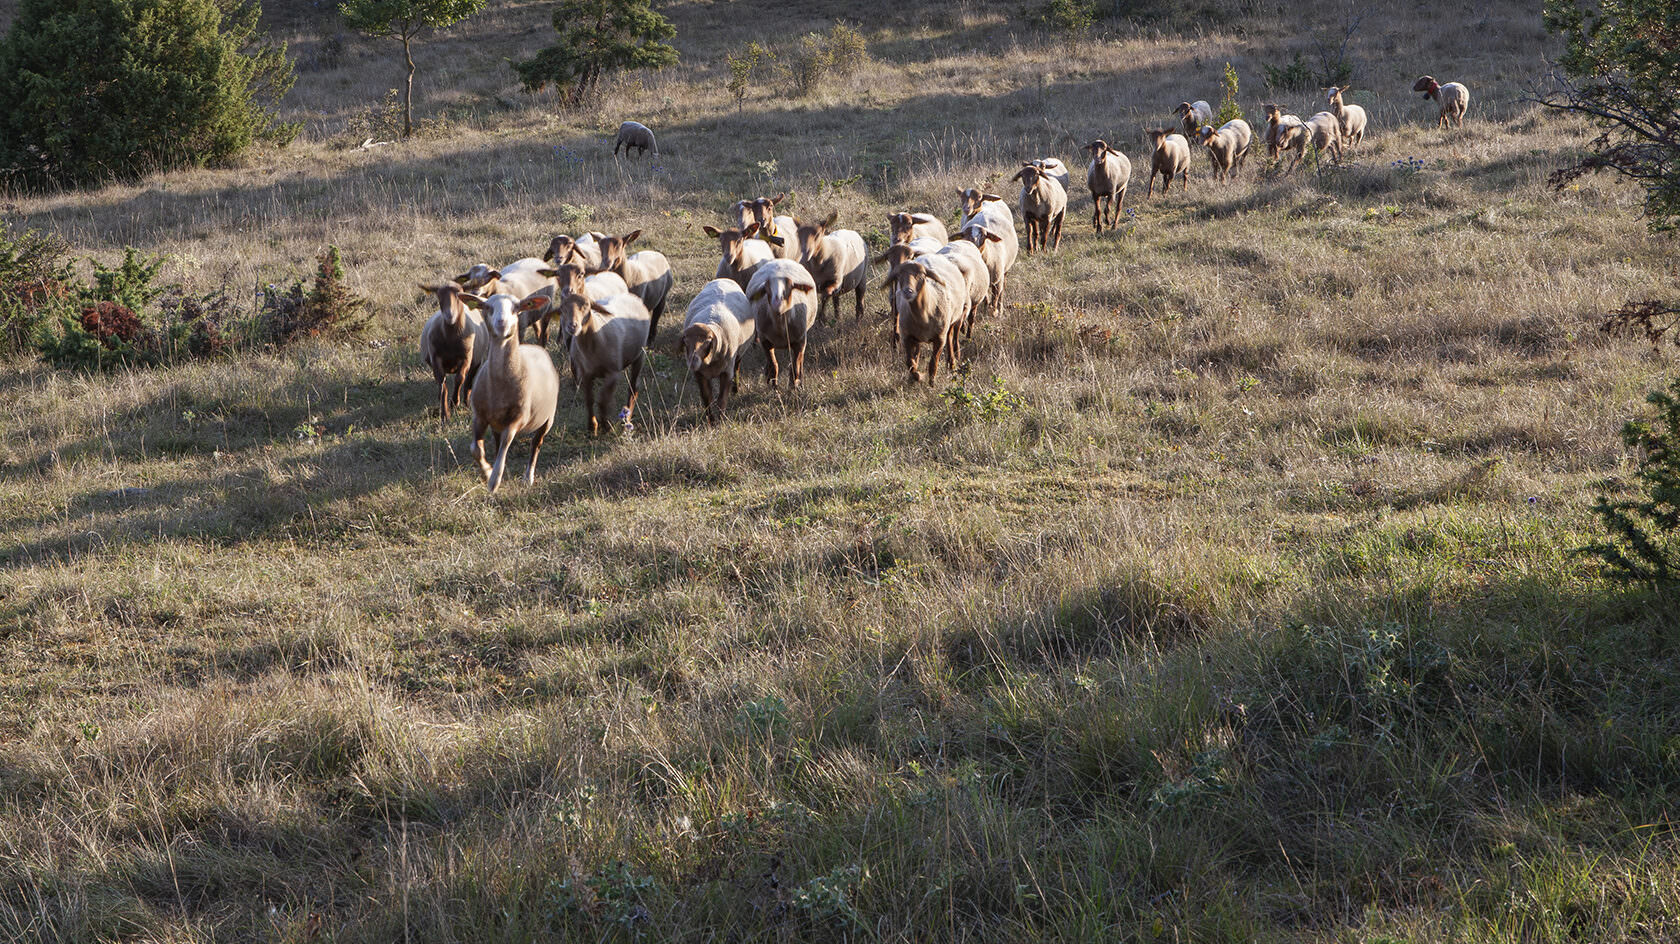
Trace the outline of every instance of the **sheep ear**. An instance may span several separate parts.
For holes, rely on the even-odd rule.
[[[830,229],[836,224],[838,216],[837,211],[831,211],[829,215],[822,221],[821,225],[825,230]]]
[[[601,302],[592,300],[589,306],[591,310],[609,315],[615,314],[610,309],[604,306]]]
[[[556,278],[561,274],[558,269],[550,268],[545,268],[536,270],[536,274],[549,278]]]
[[[752,238],[759,229],[759,224],[755,221],[741,231],[742,238]]]
[[[757,301],[763,299],[766,294],[766,288],[762,285],[749,295],[749,301]]]
[[[702,228],[703,232],[710,238],[717,238],[722,232],[716,228],[710,225],[703,225]]]
[[[1021,180],[1024,173],[1025,173],[1026,167],[1023,167],[1021,171],[1018,171],[1015,175],[1010,178],[1011,181]]]
[[[638,239],[643,231],[638,229],[625,236],[621,240],[622,244],[626,246]]]
[[[785,246],[785,239],[779,236],[766,234],[763,238],[766,242],[778,247]]]
[[[469,280],[471,273],[469,272],[454,277],[453,281],[464,285]]]
[[[1003,197],[998,195],[987,193],[988,194],[983,194],[981,199],[984,201],[1004,201]]]
[[[787,194],[785,192],[770,199],[771,206],[775,206],[782,202],[786,198]]]
[[[956,192],[960,199],[967,199],[968,195],[968,191],[966,189],[958,188]]]
[[[1004,238],[988,230],[982,230],[985,239],[995,242],[1002,242]]]
[[[490,270],[486,275],[486,282],[493,280],[499,280],[501,277],[501,271],[499,270]]]
[[[470,293],[463,292],[459,294],[464,304],[471,308],[482,310],[487,307],[485,299],[480,296]]]

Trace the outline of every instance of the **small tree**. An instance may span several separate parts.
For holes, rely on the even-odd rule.
[[[163,167],[223,164],[259,138],[287,141],[296,127],[275,123],[271,110],[293,83],[292,65],[283,48],[264,45],[257,27],[260,8],[254,3],[242,8],[224,0],[23,0],[0,49],[0,171],[31,185],[77,185],[111,178],[126,179]]]
[[[412,54],[412,45],[415,39],[425,31],[446,28],[481,10],[486,0],[343,0],[338,7],[340,15],[349,27],[370,36],[397,39],[401,42],[407,71],[403,107],[403,137],[411,137],[413,129],[412,113],[413,83],[416,67]]]
[[[661,68],[676,63],[679,53],[664,41],[675,36],[675,29],[666,18],[651,9],[648,0],[562,0],[556,6],[552,21],[560,43],[543,49],[530,59],[512,64],[527,91],[539,91],[551,84],[559,89],[566,104],[579,105],[608,72],[645,68]]]
[[[1680,580],[1680,379],[1670,385],[1669,392],[1653,391],[1647,398],[1657,409],[1656,422],[1631,421],[1621,433],[1628,446],[1642,452],[1636,477],[1641,494],[1631,499],[1615,499],[1600,495],[1592,510],[1610,534],[1610,540],[1590,544],[1584,551],[1603,560],[1608,576],[1628,582],[1673,583]]]
[[[1226,122],[1244,117],[1239,101],[1238,73],[1230,63],[1226,63],[1222,82],[1223,98],[1213,121],[1214,127],[1222,127]]]
[[[1587,10],[1575,0],[1545,0],[1544,13],[1547,29],[1564,37],[1566,48],[1556,86],[1541,102],[1545,106],[1584,115],[1602,130],[1584,159],[1553,174],[1550,182],[1560,187],[1591,171],[1608,170],[1638,182],[1646,189],[1645,215],[1652,230],[1680,229],[1680,85],[1680,7],[1671,0],[1598,0]]]

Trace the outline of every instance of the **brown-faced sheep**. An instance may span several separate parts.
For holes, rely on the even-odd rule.
[[[1467,86],[1459,82],[1439,83],[1433,77],[1426,75],[1419,78],[1412,88],[1413,92],[1422,92],[1426,98],[1436,100],[1439,106],[1438,128],[1450,127],[1455,124],[1461,128],[1467,110],[1470,94]]]
[[[737,391],[740,359],[755,335],[756,323],[747,296],[740,285],[731,279],[719,278],[707,283],[691,302],[686,313],[682,338],[682,345],[687,365],[699,389],[711,423],[718,422],[727,406],[728,396]],[[712,391],[714,380],[718,388],[715,397]]]
[[[869,258],[868,249],[860,234],[850,229],[832,229],[837,219],[837,213],[832,212],[824,220],[812,223],[799,223],[797,229],[801,263],[814,280],[819,296],[819,305],[815,317],[819,323],[825,301],[835,317],[839,317],[839,298],[848,291],[855,294],[856,320],[861,321]]]
[[[421,290],[436,295],[437,308],[424,325],[420,340],[421,360],[432,370],[439,389],[440,424],[446,425],[453,405],[458,406],[463,396],[470,396],[474,380],[488,354],[491,343],[484,324],[477,311],[465,303],[463,291],[458,283],[448,282],[434,285],[420,284]],[[448,383],[450,376],[456,380],[452,396]]]
[[[1147,129],[1146,134],[1152,144],[1151,173],[1146,196],[1152,196],[1155,177],[1159,174],[1163,179],[1163,194],[1170,192],[1170,185],[1175,176],[1182,177],[1183,189],[1187,190],[1190,159],[1189,141],[1171,128]]]
[[[801,381],[808,332],[816,316],[820,303],[815,279],[801,264],[792,260],[775,259],[765,263],[755,273],[746,291],[755,322],[755,335],[766,357],[766,381],[775,386],[780,371],[774,350],[785,347],[789,353],[791,378],[789,387],[796,390]]]
[[[1092,153],[1087,175],[1087,184],[1093,199],[1093,227],[1097,233],[1102,233],[1105,227],[1112,228],[1116,225],[1122,211],[1131,172],[1131,161],[1118,149],[1111,146],[1104,140],[1098,139],[1086,145],[1081,149]]]

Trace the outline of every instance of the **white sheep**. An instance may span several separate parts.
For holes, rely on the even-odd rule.
[[[740,200],[731,206],[738,228],[744,231],[749,224],[757,223],[759,236],[769,242],[776,258],[798,259],[797,226],[792,216],[774,214],[774,207],[785,199],[786,193],[771,198],[761,196],[752,200]]]
[[[1424,93],[1425,97],[1437,101],[1440,108],[1438,127],[1462,126],[1468,106],[1470,94],[1467,86],[1459,82],[1439,83],[1433,77],[1426,75],[1419,78],[1413,87],[1413,91]]]
[[[578,262],[569,262],[556,268],[539,270],[539,274],[551,278],[551,284],[521,301],[518,307],[522,317],[522,325],[535,323],[540,343],[546,345],[555,303],[569,294],[581,294],[587,299],[602,299],[629,291],[628,286],[618,274],[604,271],[589,275]],[[569,351],[571,340],[563,323],[560,330],[562,340]]]
[[[476,377],[471,390],[472,424],[472,453],[486,479],[488,492],[494,493],[502,480],[511,443],[520,436],[532,437],[531,455],[525,479],[527,484],[534,484],[534,470],[542,442],[553,424],[558,398],[558,375],[545,348],[518,342],[517,298],[501,292],[487,298],[463,294],[463,302],[486,313],[484,321],[491,343],[485,363]],[[484,445],[485,432],[493,432],[498,441],[496,458],[493,466],[486,460]]]
[[[920,213],[900,212],[888,214],[890,244],[909,243],[913,238],[923,237],[935,239],[942,245],[949,237],[944,223],[930,213]]]
[[[1106,141],[1098,139],[1082,147],[1092,158],[1087,170],[1087,185],[1093,200],[1093,228],[1100,234],[1106,226],[1112,228],[1116,226],[1122,210],[1131,172],[1131,162],[1120,150],[1109,145]]]
[[[1071,175],[1068,167],[1060,158],[1037,158],[1029,162],[1059,183],[1065,192],[1071,192]]]
[[[820,304],[816,281],[803,265],[792,260],[774,259],[760,266],[748,286],[747,294],[755,322],[755,335],[766,357],[766,381],[774,386],[780,373],[774,350],[785,347],[789,353],[791,378],[789,387],[796,390],[802,379],[807,336]]]
[[[968,308],[968,288],[961,272],[950,258],[937,255],[923,255],[895,266],[887,275],[884,285],[892,301],[891,306],[897,314],[895,336],[902,341],[910,384],[922,380],[918,362],[921,343],[932,343],[933,349],[927,380],[931,387],[936,377],[940,351],[946,351],[949,368],[954,372],[960,352],[958,334]]]
[[[958,192],[962,196],[964,208],[964,221],[957,238],[973,243],[982,255],[990,274],[990,307],[994,314],[1002,312],[1002,299],[1007,275],[1018,258],[1019,245],[1012,213],[1002,198],[971,190]]]
[[[577,261],[587,269],[599,269],[601,264],[600,241],[605,238],[605,233],[589,232],[575,238],[564,234],[553,237],[541,258],[557,267],[571,261]]]
[[[1245,164],[1253,139],[1251,128],[1243,119],[1237,118],[1226,123],[1216,130],[1212,125],[1203,126],[1197,139],[1207,150],[1214,179],[1227,179]]]
[[[1187,190],[1190,159],[1189,143],[1187,139],[1170,128],[1148,129],[1146,133],[1152,145],[1150,178],[1146,196],[1152,196],[1155,177],[1159,174],[1163,179],[1163,194],[1169,193],[1172,180],[1176,176],[1182,177],[1183,189]]]
[[[1330,110],[1337,118],[1341,142],[1344,146],[1360,144],[1367,125],[1367,115],[1362,106],[1344,104],[1343,95],[1351,86],[1339,86],[1333,86],[1326,89],[1326,101],[1331,106]]]
[[[742,287],[732,279],[718,278],[706,284],[690,303],[685,316],[682,344],[687,365],[699,389],[711,423],[717,423],[727,406],[728,396],[738,391],[738,377],[741,358],[755,334],[756,324],[748,298]],[[713,380],[717,383],[716,397],[712,391]]]
[[[652,250],[643,250],[627,256],[627,247],[641,236],[642,230],[637,230],[621,237],[607,236],[600,241],[602,263],[596,271],[617,273],[623,279],[631,293],[639,297],[650,313],[649,331],[646,342],[649,346],[653,344],[658,322],[665,308],[673,283],[673,274],[668,260],[663,254]]]
[[[484,263],[474,264],[467,272],[455,278],[462,288],[483,297],[498,294],[508,294],[514,296],[516,300],[524,298],[547,285],[549,280],[537,273],[547,265],[543,260],[532,257],[526,257],[496,269]]]
[[[1067,202],[1067,191],[1051,174],[1037,164],[1028,162],[1010,180],[1019,180],[1022,184],[1020,199],[1027,232],[1026,249],[1030,253],[1037,249],[1058,248]]]
[[[424,325],[420,339],[421,361],[432,370],[439,389],[440,423],[446,426],[452,404],[458,407],[464,395],[470,397],[473,382],[487,356],[491,345],[484,323],[478,312],[465,303],[459,283],[448,282],[434,285],[420,284],[422,291],[435,294],[438,307]],[[456,379],[452,399],[447,380],[452,376]]]
[[[990,271],[980,250],[972,241],[958,239],[940,248],[936,254],[947,258],[959,269],[968,288],[968,303],[965,324],[964,337],[971,337],[981,306],[987,302],[990,294]]]
[[[1300,163],[1304,156],[1305,147],[1310,136],[1305,124],[1298,116],[1282,113],[1280,106],[1268,103],[1263,106],[1267,117],[1267,129],[1265,137],[1268,159],[1277,160],[1284,151],[1293,151],[1295,156],[1290,166],[1290,170]]]
[[[721,257],[713,278],[732,280],[744,289],[759,265],[775,257],[773,244],[765,239],[753,238],[758,234],[759,226],[754,221],[741,229],[720,230],[709,225],[701,227],[707,236],[718,240]],[[779,243],[783,241],[778,237],[773,237]]]
[[[628,369],[630,390],[625,416],[633,413],[639,393],[639,378],[642,371],[650,318],[647,308],[636,294],[626,292],[601,300],[589,300],[578,294],[571,294],[559,302],[559,315],[572,338],[569,357],[574,387],[580,388],[588,417],[587,429],[592,437],[598,435],[603,425],[610,422],[610,404],[620,376]]]
[[[1342,137],[1340,131],[1340,123],[1334,114],[1328,111],[1321,111],[1311,116],[1302,124],[1306,134],[1306,144],[1311,146],[1318,153],[1330,153],[1339,163],[1342,153]]]
[[[815,281],[820,301],[814,318],[820,323],[824,300],[838,320],[840,297],[847,291],[855,294],[856,320],[861,321],[863,313],[863,296],[866,290],[869,255],[867,246],[859,233],[848,229],[833,229],[838,213],[832,212],[824,220],[814,223],[797,223],[797,230],[801,263]]]
[[[638,149],[638,156],[644,155],[650,148],[657,158],[659,154],[653,132],[643,124],[633,121],[624,121],[618,130],[615,140],[614,153],[616,157],[621,146],[628,157],[632,148]]]
[[[958,227],[959,231],[967,226],[971,220],[983,207],[993,212],[994,220],[997,213],[1001,213],[1008,221],[1011,229],[1015,228],[1013,214],[1003,196],[987,193],[975,188],[957,189],[960,203],[960,221]]]
[[[1199,128],[1212,122],[1213,116],[1213,111],[1209,103],[1204,100],[1198,100],[1194,102],[1181,102],[1174,110],[1174,114],[1180,118],[1184,132],[1187,138],[1195,135]]]

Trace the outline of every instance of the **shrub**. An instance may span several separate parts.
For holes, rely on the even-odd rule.
[[[283,348],[298,340],[330,333],[349,334],[358,332],[364,325],[367,303],[352,292],[345,283],[340,253],[336,246],[330,245],[317,259],[317,270],[312,286],[306,291],[302,280],[296,280],[284,291],[276,292],[271,289],[264,297],[257,317],[259,341]]]
[[[28,186],[71,186],[114,178],[132,178],[155,169],[177,166],[225,164],[257,139],[288,140],[296,126],[276,125],[269,109],[292,85],[292,67],[283,48],[259,44],[257,3],[233,13],[224,0],[23,0],[0,50],[0,165]]]
[[[1287,64],[1276,66],[1268,64],[1263,66],[1267,88],[1275,90],[1294,91],[1306,90],[1316,87],[1316,75],[1299,50],[1296,50]]]
[[[1625,443],[1640,453],[1636,478],[1640,494],[1628,499],[1600,495],[1592,509],[1611,537],[1587,546],[1581,551],[1604,561],[1606,575],[1619,581],[1670,584],[1680,581],[1680,377],[1671,383],[1668,391],[1652,391],[1646,399],[1658,409],[1655,421],[1631,420],[1621,432]]]
[[[763,61],[774,58],[767,48],[756,41],[749,41],[740,53],[726,56],[726,61],[731,74],[727,87],[739,110],[751,85],[756,71]]]
[[[815,94],[828,78],[848,78],[861,69],[868,59],[866,42],[858,31],[843,23],[836,23],[827,34],[812,31],[801,38],[797,47],[784,58],[780,65],[785,77],[799,95],[807,96]]]
[[[1238,100],[1239,90],[1237,72],[1230,63],[1226,63],[1222,81],[1223,97],[1213,120],[1213,125],[1217,128],[1232,120],[1242,118],[1243,112]]]
[[[1097,10],[1095,0],[1046,0],[1033,15],[1034,22],[1047,29],[1072,35],[1079,35],[1089,32],[1097,19]]]
[[[69,246],[57,237],[32,230],[17,231],[8,221],[0,220],[0,355],[11,355],[35,347],[44,326],[52,324],[58,316],[69,313],[73,306],[73,274],[65,258]]]
[[[561,41],[539,51],[530,59],[511,64],[527,91],[537,92],[551,84],[558,88],[565,103],[576,106],[611,72],[645,68],[661,68],[677,62],[677,50],[663,41],[675,36],[675,28],[649,5],[648,0],[562,0],[557,5],[551,22]]]

